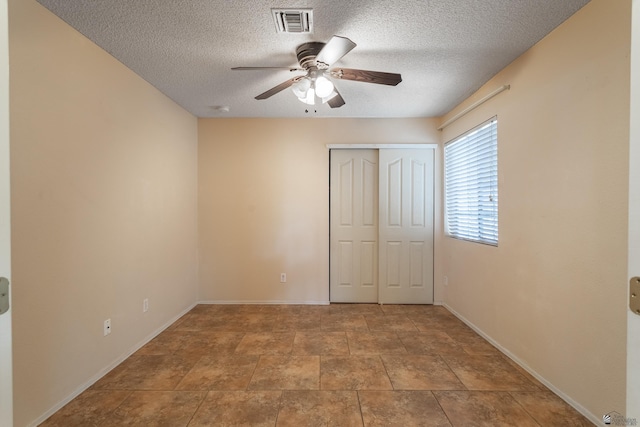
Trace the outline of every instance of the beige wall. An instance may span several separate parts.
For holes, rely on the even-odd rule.
[[[561,393],[591,413],[597,419],[611,411],[625,412],[626,276],[628,177],[630,1],[594,0],[492,79],[475,95],[449,115],[503,84],[511,84],[511,90],[500,95],[447,128],[442,141],[447,141],[494,115],[498,115],[499,175],[499,248],[443,238],[443,272],[449,279],[445,300],[448,305],[548,381]]]
[[[440,136],[434,119],[199,119],[199,202],[200,260],[200,300],[211,301],[239,301],[323,303],[329,299],[328,259],[329,251],[329,152],[325,144],[437,143]],[[287,272],[287,284],[279,283],[280,272]]]
[[[10,45],[12,222],[15,426],[28,425],[49,411],[196,301],[197,293],[197,120],[102,50],[31,0],[9,1]],[[103,338],[103,320],[111,317],[113,333]],[[150,312],[142,314],[142,298],[150,299]]]

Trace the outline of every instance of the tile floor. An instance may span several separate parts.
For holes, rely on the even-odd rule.
[[[432,306],[332,305],[326,306],[225,305],[199,305],[43,423],[47,426],[346,426],[585,426],[592,424],[442,307]]]

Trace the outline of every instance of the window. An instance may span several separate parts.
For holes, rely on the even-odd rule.
[[[445,218],[446,234],[452,237],[498,246],[498,199],[497,176],[497,121],[495,117],[446,144],[444,149],[445,165]]]

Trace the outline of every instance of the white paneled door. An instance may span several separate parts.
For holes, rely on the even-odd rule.
[[[9,159],[9,89],[8,40],[8,13],[6,0],[0,0],[0,277],[10,278],[10,220]],[[0,426],[13,426],[12,411],[12,369],[11,310],[0,315]]]
[[[331,201],[330,215],[331,219],[330,256],[330,297],[332,302],[345,302],[374,303],[378,301],[377,263],[378,211],[378,150],[331,150]]]
[[[331,202],[330,275],[330,301],[335,302],[415,304],[433,303],[433,196],[434,156],[433,149],[340,149],[331,151]]]
[[[379,210],[380,214],[379,235],[379,302],[386,304],[433,304],[433,225],[434,157],[433,150],[413,149],[380,149],[379,162]]]

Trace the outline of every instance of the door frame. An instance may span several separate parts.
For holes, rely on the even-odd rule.
[[[439,304],[441,300],[435,296],[441,294],[437,288],[437,282],[436,277],[439,277],[436,273],[439,269],[437,244],[436,245],[440,221],[440,217],[438,210],[440,205],[439,201],[440,187],[438,175],[440,170],[440,164],[438,156],[440,145],[436,143],[387,143],[383,144],[367,143],[346,143],[342,144],[326,144],[328,159],[328,167],[327,171],[330,178],[331,166],[331,150],[338,149],[378,149],[434,149],[434,198],[433,202],[434,206],[434,242],[433,293],[434,306]],[[328,228],[330,234],[331,226],[330,204],[331,196],[331,184],[329,180],[329,196],[327,199],[328,204],[326,208],[329,213],[329,221]],[[327,285],[329,291],[328,298],[331,302],[330,286],[331,268],[331,264],[329,261],[329,281]],[[331,259],[331,247],[329,243],[329,259]],[[329,233],[329,242],[331,241],[331,237]],[[378,293],[378,305],[380,303]]]

